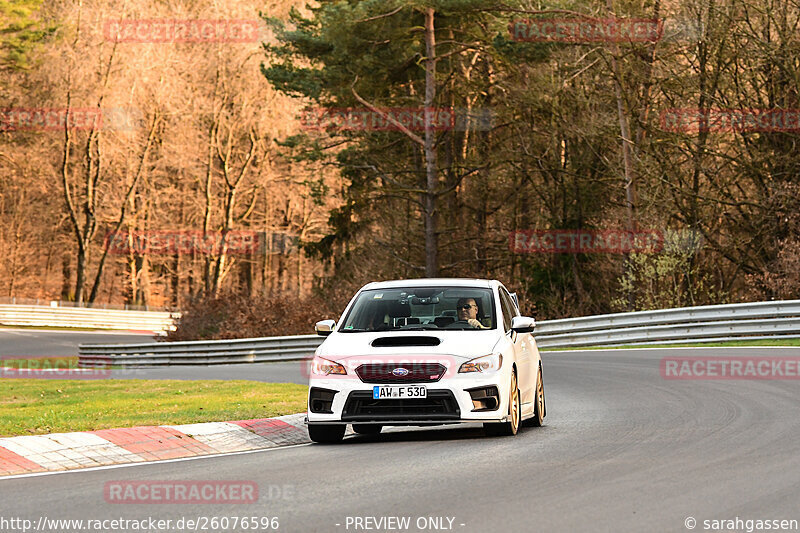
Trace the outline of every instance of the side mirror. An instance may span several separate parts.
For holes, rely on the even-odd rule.
[[[336,324],[334,320],[329,319],[320,321],[315,324],[315,330],[318,335],[323,336],[327,336],[331,334],[334,330]]]
[[[520,316],[516,316],[512,318],[511,327],[512,330],[518,333],[530,333],[534,331],[535,325],[535,319],[530,317]]]

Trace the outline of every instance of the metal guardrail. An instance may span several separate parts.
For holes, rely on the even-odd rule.
[[[551,348],[601,346],[708,342],[734,340],[744,338],[768,338],[800,336],[800,300],[781,301],[705,306],[602,315],[539,322],[534,334],[539,348]]]
[[[800,300],[695,307],[603,315],[538,322],[534,334],[539,348],[549,348],[706,342],[742,339],[800,338]],[[201,341],[123,345],[102,345],[86,344],[80,346],[80,366],[124,365],[129,367],[171,365],[200,365],[281,361],[295,361],[310,358],[324,339],[315,335],[303,335],[217,341]]]
[[[126,304],[118,304],[103,302],[77,302],[62,300],[57,300],[38,298],[4,297],[0,297],[0,305],[29,305],[42,306],[80,308],[103,309],[146,311],[160,312],[163,311],[170,311],[168,307]]]
[[[0,305],[0,324],[11,326],[86,328],[112,330],[140,330],[161,333],[175,329],[175,320],[181,316],[177,313],[163,312],[103,309],[91,308],[26,305]]]
[[[80,345],[79,367],[98,367],[110,365],[122,365],[128,367],[226,364],[239,363],[252,363],[282,361],[296,361],[312,357],[316,349],[324,339],[316,335],[302,335],[216,341],[160,342],[136,344],[84,344]]]

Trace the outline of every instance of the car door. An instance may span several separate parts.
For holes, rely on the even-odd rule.
[[[518,383],[522,412],[526,414],[531,413],[534,407],[535,389],[535,375],[532,368],[533,364],[533,354],[530,346],[528,334],[518,334],[510,330],[511,318],[518,315],[517,308],[509,294],[505,289],[501,287],[500,292],[501,305],[506,331],[513,344],[518,373]]]

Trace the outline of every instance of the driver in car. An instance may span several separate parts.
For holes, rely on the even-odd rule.
[[[465,321],[473,327],[477,329],[488,329],[477,318],[478,306],[474,298],[460,298],[457,303],[457,313],[459,321]]]

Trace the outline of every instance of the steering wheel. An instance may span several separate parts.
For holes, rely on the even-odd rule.
[[[442,328],[445,329],[462,329],[466,327],[473,329],[478,329],[473,327],[468,321],[464,320],[457,320]]]

